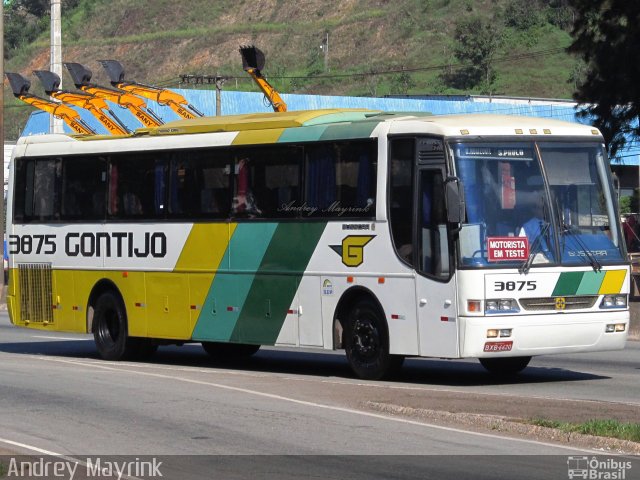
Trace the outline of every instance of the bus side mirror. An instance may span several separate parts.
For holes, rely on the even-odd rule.
[[[464,189],[460,180],[458,177],[448,177],[445,182],[445,190],[447,214],[447,218],[448,222],[458,224],[464,221],[465,217],[465,210]]]

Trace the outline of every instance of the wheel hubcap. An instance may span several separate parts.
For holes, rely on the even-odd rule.
[[[374,357],[379,347],[379,338],[377,330],[371,321],[359,319],[355,322],[353,336],[355,350],[358,355],[365,357]]]

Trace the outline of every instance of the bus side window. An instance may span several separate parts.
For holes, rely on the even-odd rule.
[[[59,162],[53,159],[36,161],[35,165],[33,181],[33,219],[41,221],[53,220],[57,215],[58,197],[59,193],[55,191],[59,186],[58,178],[60,173]]]
[[[236,161],[235,168],[235,183],[234,194],[232,204],[232,216],[252,218],[263,214],[256,202],[253,191],[253,176],[255,173],[253,168],[252,161],[249,157],[244,156]]]
[[[65,220],[88,221],[102,220],[104,216],[106,178],[105,173],[105,160],[101,157],[71,157],[62,159],[62,190],[63,188],[61,211],[61,218]]]
[[[156,197],[157,184],[156,177],[156,160],[152,155],[136,155],[112,157],[110,170],[109,201],[109,215],[119,219],[129,218],[150,219],[162,216],[155,212],[158,205]]]
[[[306,148],[305,176],[305,197],[301,206],[303,215],[325,218],[358,218],[367,219],[375,216],[376,181],[376,156],[373,144],[368,141],[357,141],[352,143],[338,142],[314,146]]]
[[[306,168],[306,194],[305,203],[308,207],[322,211],[328,208],[336,198],[336,188],[335,153],[331,145],[320,145],[307,149]]]

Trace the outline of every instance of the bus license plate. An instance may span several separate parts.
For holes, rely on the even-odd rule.
[[[504,341],[500,342],[486,342],[484,346],[484,352],[498,352],[511,351],[512,349],[513,341]]]

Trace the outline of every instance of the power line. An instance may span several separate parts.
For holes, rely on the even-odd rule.
[[[272,79],[316,79],[349,78],[376,75],[385,75],[399,73],[411,73],[447,69],[447,68],[458,69],[469,67],[469,64],[441,64],[424,67],[403,68],[396,68],[384,70],[373,70],[360,72],[337,74],[307,76],[309,75],[299,76],[268,76]],[[552,48],[538,51],[494,58],[494,62],[497,63],[534,58],[558,54],[567,51],[562,47],[558,48]],[[229,76],[229,78],[236,79],[246,79],[246,77]]]

